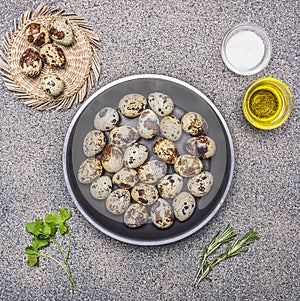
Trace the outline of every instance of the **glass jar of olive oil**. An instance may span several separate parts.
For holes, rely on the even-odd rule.
[[[292,110],[292,96],[290,91],[284,83],[277,79],[268,77],[270,78],[262,78],[255,81],[246,89],[242,101],[242,110],[247,120],[253,125],[258,128],[266,130],[277,128],[283,124],[288,118]]]

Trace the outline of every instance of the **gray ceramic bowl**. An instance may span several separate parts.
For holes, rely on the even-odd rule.
[[[120,241],[137,245],[161,245],[171,243],[186,238],[200,229],[213,218],[220,208],[224,201],[230,186],[233,174],[234,164],[233,143],[227,126],[222,116],[215,106],[204,94],[185,82],[166,76],[147,74],[126,77],[115,81],[98,90],[83,104],[74,117],[66,134],[63,152],[63,167],[65,179],[69,192],[77,208],[90,223],[105,234]],[[77,179],[77,172],[81,163],[85,158],[82,149],[82,143],[85,136],[93,127],[94,117],[99,110],[106,106],[117,108],[120,99],[125,95],[131,93],[140,93],[146,97],[153,92],[161,92],[170,96],[176,105],[174,112],[179,118],[187,111],[194,111],[200,113],[208,122],[209,130],[206,134],[215,140],[217,147],[217,153],[210,159],[204,160],[204,169],[210,171],[214,176],[214,184],[210,192],[204,197],[197,199],[197,206],[191,218],[184,222],[175,221],[169,229],[162,230],[155,227],[150,221],[142,227],[135,229],[128,228],[123,222],[123,217],[110,214],[106,209],[105,201],[94,200],[89,191],[89,185],[80,184]],[[184,151],[183,143],[178,142],[178,148]],[[126,119],[121,122],[127,123]]]

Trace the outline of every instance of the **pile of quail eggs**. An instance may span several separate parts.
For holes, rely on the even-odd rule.
[[[66,19],[59,17],[54,17],[46,27],[39,23],[31,23],[26,26],[24,33],[28,42],[32,45],[24,51],[20,58],[20,66],[22,73],[29,77],[34,78],[38,77],[41,74],[44,64],[46,64],[55,70],[57,68],[64,68],[66,64],[66,58],[61,45],[66,46],[72,45],[74,41],[74,36],[72,28]],[[65,87],[63,80],[54,73],[51,72],[42,76],[40,81],[41,87],[47,94],[53,97],[57,97],[63,93]]]
[[[78,181],[83,184],[90,184],[90,195],[97,200],[105,200],[107,211],[115,215],[123,215],[124,224],[131,228],[137,228],[151,220],[154,225],[161,229],[169,228],[174,222],[175,218],[182,222],[191,217],[196,207],[196,199],[205,195],[209,192],[213,184],[213,176],[209,171],[205,171],[202,161],[213,156],[216,151],[216,145],[213,139],[204,134],[208,131],[207,121],[197,112],[185,112],[180,119],[174,115],[174,102],[168,95],[158,92],[153,92],[146,98],[140,94],[128,94],[121,98],[117,109],[110,107],[104,107],[94,116],[94,129],[87,133],[83,142],[83,151],[86,158],[81,164],[78,170]]]

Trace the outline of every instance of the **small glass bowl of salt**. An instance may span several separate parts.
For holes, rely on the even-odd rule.
[[[250,23],[245,23],[243,24],[238,24],[228,31],[224,37],[222,42],[221,53],[223,61],[230,70],[241,75],[250,75],[255,74],[265,68],[269,61],[271,56],[271,43],[269,38],[265,31],[258,25]]]

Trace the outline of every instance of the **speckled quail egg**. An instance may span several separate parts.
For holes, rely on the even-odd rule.
[[[194,211],[196,207],[196,203],[195,199],[190,193],[186,192],[181,192],[181,193],[177,195],[177,197],[173,199],[172,205],[174,210],[174,214],[177,219],[182,222],[190,218]]]
[[[127,209],[124,215],[124,224],[130,228],[136,228],[140,227],[146,223],[148,219],[148,213],[146,207],[140,204],[134,203],[136,204],[131,204]]]
[[[202,171],[203,167],[203,165],[201,161],[198,157],[188,154],[184,154],[184,155],[179,156],[174,165],[174,170],[175,168],[176,173],[183,177],[192,177],[198,174]]]
[[[206,121],[199,113],[193,112],[188,112],[181,118],[181,122],[183,130],[189,134],[193,136],[197,136],[203,134],[208,131],[208,126]]]
[[[119,115],[117,111],[113,108],[109,107],[104,107],[97,113],[94,119],[94,127],[99,130],[104,131],[108,131],[112,129],[116,126],[119,121]]]
[[[112,182],[109,176],[102,176],[101,177],[94,181],[90,186],[90,192],[91,194],[95,199],[102,200],[106,199],[111,192],[112,190]]]
[[[39,47],[51,42],[50,35],[49,37],[49,33],[47,30],[42,24],[36,23],[31,23],[27,25],[25,29],[25,35],[28,41],[34,45]]]
[[[30,77],[35,77],[39,75],[41,71],[43,66],[42,59],[38,51],[32,48],[29,48],[25,50],[25,52],[21,55],[20,60],[20,65],[22,73]]]
[[[165,200],[161,198],[159,198],[156,203],[152,205],[151,212],[151,216],[153,224],[157,227],[161,229],[165,229],[170,227],[173,224],[174,220],[174,214],[172,206]]]
[[[147,105],[147,101],[145,97],[143,95],[134,93],[133,94],[129,94],[122,97],[120,101],[118,106],[122,115],[126,116],[131,118],[139,116],[144,109],[145,111],[145,109]]]
[[[89,158],[84,161],[81,164],[78,171],[78,178],[79,182],[85,184],[89,184],[96,180],[97,178],[101,176],[103,170],[102,165],[100,160],[96,158]]]
[[[174,108],[174,103],[172,99],[167,95],[160,92],[154,92],[149,95],[148,100],[149,105],[154,112],[158,115],[161,116],[165,116],[169,115],[173,112]]]
[[[140,179],[143,183],[152,184],[156,182],[161,178],[165,176],[167,172],[167,165],[165,162],[158,160],[150,160],[145,163],[139,167],[138,172],[139,177]]]
[[[158,199],[159,197],[157,188],[154,185],[142,183],[138,183],[138,184],[134,186],[131,192],[131,195],[134,201],[136,201],[138,203],[145,205],[151,205],[155,203]]]
[[[136,142],[136,141],[139,137],[139,134],[136,128],[129,126],[123,125],[125,126],[122,126],[116,127],[112,129],[109,135],[110,143],[114,145],[122,148],[123,147],[127,147]]]
[[[62,48],[55,44],[47,44],[40,48],[40,54],[43,59],[45,62],[47,64],[52,67],[54,67],[63,68],[66,64],[66,58],[62,49]]]
[[[148,109],[146,109],[140,114],[137,125],[137,129],[141,137],[145,138],[146,139],[151,139],[153,138],[159,133],[160,129],[159,124],[159,120],[157,116],[152,110]]]
[[[118,215],[122,214],[126,211],[130,204],[130,193],[128,190],[124,189],[116,189],[110,193],[106,200],[106,207],[108,211],[114,214]]]
[[[161,138],[155,142],[153,149],[154,154],[156,154],[159,158],[163,159],[166,163],[170,164],[174,164],[176,161],[178,157],[178,154],[175,146],[173,142],[168,139],[164,138]]]
[[[48,28],[50,36],[51,36],[52,40],[56,42],[65,46],[67,46],[71,45],[74,41],[74,37],[72,28],[67,19],[58,17],[54,17],[51,21]]]
[[[106,144],[106,138],[103,132],[102,132],[98,130],[93,130],[89,132],[88,132],[84,139],[83,144],[83,151],[85,155],[85,156],[90,157],[95,156],[101,152],[105,146]]]
[[[180,120],[176,117],[171,115],[172,116],[166,116],[163,118],[162,119],[160,123],[160,130],[162,135],[168,139],[172,141],[176,141],[179,140],[182,134],[182,128]]]
[[[202,159],[210,158],[211,157],[215,154],[216,150],[216,145],[213,139],[207,136],[201,135],[202,136],[193,137],[187,140],[185,144],[186,148],[187,151],[192,155],[200,157]]]
[[[41,78],[41,86],[43,90],[44,91],[48,94],[53,97],[57,97],[64,92],[64,83],[62,79],[61,78],[54,74],[46,74],[48,75],[43,75]]]
[[[109,172],[112,173],[118,172],[122,167],[123,165],[123,154],[121,150],[117,147],[110,144],[107,144],[104,148],[102,152],[102,154],[101,161],[104,169]]]
[[[135,143],[134,145],[127,147],[124,153],[124,165],[127,167],[132,168],[136,168],[143,164],[147,159],[148,157],[148,150],[146,146],[140,143]]]
[[[196,197],[200,197],[206,195],[210,190],[213,184],[214,179],[212,174],[208,171],[204,171],[199,174],[193,177],[188,180],[187,187],[191,194],[195,196]]]
[[[137,172],[133,169],[125,167],[123,168],[114,174],[112,179],[113,183],[120,187],[121,188],[125,189],[129,189],[135,186],[138,181],[138,177]]]
[[[180,193],[183,187],[183,181],[182,177],[176,174],[168,174],[159,181],[157,185],[157,188],[161,197],[164,198],[173,198]]]

